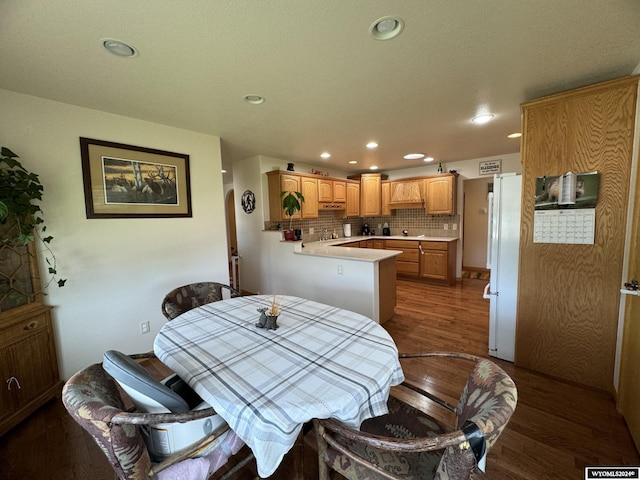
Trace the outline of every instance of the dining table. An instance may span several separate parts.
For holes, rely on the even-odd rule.
[[[364,420],[387,413],[387,403],[391,386],[400,384],[404,379],[396,345],[391,337],[381,325],[357,313],[295,296],[251,295],[227,299],[194,308],[166,323],[155,338],[154,351],[158,358],[191,386],[228,424],[254,453],[259,477],[267,478],[275,472],[285,455],[294,445],[304,425],[314,418],[334,418],[357,429]],[[268,329],[260,326],[261,311],[275,304],[278,308],[277,329]],[[302,478],[302,472],[296,472],[296,478]]]

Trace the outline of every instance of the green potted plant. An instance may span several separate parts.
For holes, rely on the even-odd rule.
[[[290,217],[290,223],[289,230],[284,230],[284,236],[285,240],[295,240],[295,233],[292,227],[293,217],[296,213],[301,210],[301,202],[304,203],[304,197],[300,192],[294,191],[283,191],[279,194],[282,201],[282,206],[286,215]]]
[[[47,271],[51,279],[42,286],[42,290],[54,281],[60,287],[64,286],[66,279],[57,279],[56,260],[49,246],[53,236],[45,234],[46,230],[40,206],[35,202],[41,200],[44,188],[40,182],[37,174],[30,172],[24,168],[18,159],[18,155],[5,147],[0,147],[0,252],[10,254],[15,248],[24,247],[35,241],[36,237],[41,240],[47,252],[46,259],[48,266]]]

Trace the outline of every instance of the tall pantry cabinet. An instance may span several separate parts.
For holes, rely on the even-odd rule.
[[[516,365],[612,392],[627,212],[629,197],[638,83],[638,75],[619,79],[527,102],[522,105],[523,123],[522,157],[523,177],[516,344]],[[537,177],[561,175],[567,172],[582,173],[595,171],[600,172],[600,182],[595,214],[595,239],[592,245],[533,243],[535,183]]]

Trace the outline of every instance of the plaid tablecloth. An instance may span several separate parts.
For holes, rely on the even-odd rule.
[[[212,303],[189,311],[164,325],[155,340],[154,347],[156,355],[182,378],[227,421],[230,426],[253,451],[261,478],[270,476],[293,445],[304,423],[314,418],[336,418],[356,428],[367,418],[387,413],[386,403],[391,386],[401,383],[404,378],[394,341],[380,325],[359,314],[297,297],[283,297],[277,330],[267,330],[256,327],[259,316],[258,308],[268,306],[272,296],[245,296]]]

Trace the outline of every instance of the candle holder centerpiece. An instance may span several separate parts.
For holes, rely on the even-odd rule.
[[[279,315],[280,311],[280,300],[274,294],[272,299],[270,305],[267,307],[258,308],[257,311],[260,312],[260,316],[256,327],[265,329],[270,330],[274,330],[278,328],[277,319]]]

